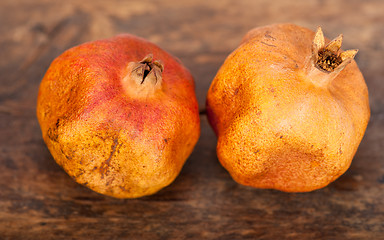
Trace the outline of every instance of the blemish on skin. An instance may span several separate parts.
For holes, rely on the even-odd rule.
[[[266,43],[266,42],[261,41],[262,44],[272,47],[277,47],[275,45]]]
[[[236,95],[237,95],[242,87],[242,84],[241,84],[235,89],[233,94]]]
[[[72,160],[72,158],[70,156],[66,155],[64,155],[67,160]]]
[[[272,32],[267,31],[269,32],[266,32],[264,36],[267,38],[274,40],[275,40],[277,39],[270,35],[271,33]]]
[[[259,116],[263,113],[257,108],[255,108],[255,112],[257,116]]]
[[[49,128],[47,132],[47,134],[48,138],[55,142],[58,142],[58,135],[56,131],[51,128]]]
[[[72,157],[68,156],[64,151],[62,147],[64,147],[60,145],[60,150],[61,152],[67,160],[72,160]]]
[[[58,118],[56,124],[55,123],[56,127],[57,128],[58,128],[60,123],[60,118]]]
[[[119,186],[120,189],[125,192],[131,192],[129,191],[130,189],[127,190],[125,187],[121,186]]]
[[[107,180],[109,181],[106,181],[106,186],[108,186],[113,182],[115,178],[112,176],[112,177]]]
[[[118,146],[118,141],[119,137],[118,136],[113,139],[113,143],[110,155],[106,161],[102,163],[102,166],[100,168],[100,172],[102,176],[100,177],[103,179],[105,174],[106,174],[110,165],[110,162],[114,154],[115,153]]]
[[[58,118],[55,124],[56,125],[48,129],[47,134],[48,138],[55,142],[58,142],[58,129],[60,125],[60,118]]]
[[[78,178],[84,174],[84,170],[80,169],[83,170],[78,174],[75,176],[73,177],[77,179]]]

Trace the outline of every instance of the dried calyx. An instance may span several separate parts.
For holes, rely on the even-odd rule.
[[[341,34],[337,37],[327,44],[325,44],[325,39],[321,28],[319,26],[314,38],[312,45],[312,55],[307,64],[306,71],[307,69],[307,75],[315,84],[325,86],[329,84],[354,58],[358,51],[357,49],[350,50],[344,51],[341,50],[342,40],[343,36]]]
[[[315,35],[313,43],[313,60],[315,64],[318,68],[327,72],[340,71],[349,63],[351,62],[358,51],[357,49],[342,51],[340,50],[343,36],[341,34],[326,45],[325,46],[325,41],[323,33],[321,28],[319,27]]]
[[[153,56],[152,54],[148,54],[148,55],[144,57],[144,59],[139,62],[136,62],[132,63],[136,66],[133,66],[131,74],[134,79],[142,85],[145,81],[149,81],[153,83],[153,84],[157,84],[157,82],[161,82],[162,78],[162,73],[164,69],[162,62],[158,60],[153,61]]]
[[[127,92],[138,97],[147,97],[154,94],[158,89],[161,89],[162,81],[162,76],[164,69],[163,63],[159,60],[153,60],[153,55],[148,53],[141,61],[137,62],[130,62],[127,67],[128,74],[123,78],[123,86],[126,91]]]

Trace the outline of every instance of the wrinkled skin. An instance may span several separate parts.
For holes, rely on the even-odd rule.
[[[306,73],[306,63],[311,55],[314,32],[305,28],[290,24],[278,24],[254,29],[247,34],[238,48],[230,54],[218,72],[213,81],[207,95],[207,110],[209,122],[218,136],[217,153],[220,162],[238,183],[258,188],[276,189],[288,192],[306,192],[324,187],[344,173],[348,168],[363,136],[370,116],[368,93],[364,79],[355,62],[349,63],[337,76],[326,84],[320,77],[327,74],[319,71],[319,78],[309,78]]]
[[[53,61],[41,83],[37,103],[37,116],[41,127],[43,138],[56,162],[77,182],[99,193],[119,198],[134,198],[153,194],[168,185],[177,177],[184,163],[192,151],[199,137],[200,131],[199,113],[194,90],[194,81],[187,69],[183,67],[179,61],[153,44],[131,35],[120,35],[113,38],[86,43],[68,50]],[[134,92],[137,90],[126,83],[130,77],[129,63],[139,61],[148,54],[153,54],[154,59],[161,60],[164,66],[161,85],[144,96]],[[146,82],[142,85],[150,87],[151,83]]]

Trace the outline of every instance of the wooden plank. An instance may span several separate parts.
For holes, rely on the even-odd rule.
[[[200,0],[187,3],[181,1],[167,0],[156,3],[149,1],[68,1],[64,2],[15,0],[0,2],[0,78],[2,86],[0,93],[0,239],[209,239],[383,239],[384,229],[384,179],[383,150],[384,144],[383,51],[383,17],[384,2],[379,0],[363,1],[296,1],[292,3],[281,1],[235,1],[211,2]],[[332,37],[344,32],[345,48],[360,48],[357,61],[366,79],[370,92],[372,115],[365,137],[348,172],[328,187],[311,193],[299,194],[289,194],[271,190],[258,190],[236,184],[218,162],[215,151],[216,139],[207,121],[204,111],[205,95],[212,79],[225,58],[238,44],[245,32],[253,27],[276,22],[292,22],[315,29],[319,25],[323,26],[326,35]],[[175,182],[155,195],[139,199],[119,200],[97,194],[77,184],[55,163],[43,142],[35,114],[36,98],[39,84],[51,61],[69,47],[88,41],[111,36],[122,32],[128,32],[147,38],[181,59],[195,77],[197,94],[201,112],[202,135],[193,153]]]

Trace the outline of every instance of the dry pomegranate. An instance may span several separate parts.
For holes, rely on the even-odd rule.
[[[184,163],[192,151],[199,137],[200,131],[199,115],[193,79],[188,70],[176,59],[155,45],[143,39],[130,35],[120,35],[113,38],[86,43],[66,51],[52,62],[41,83],[37,103],[37,115],[45,142],[57,163],[77,182],[99,193],[119,198],[134,198],[152,194],[170,184],[180,172]]]
[[[258,188],[267,188],[290,192],[307,192],[324,187],[344,173],[349,167],[365,131],[370,115],[368,92],[364,79],[356,63],[353,59],[358,50],[341,51],[342,35],[331,41],[325,39],[320,27],[316,32],[291,24],[277,24],[254,29],[247,33],[239,47],[230,54],[214,78],[207,95],[207,111],[209,120],[218,137],[217,150],[218,159],[238,183]]]

